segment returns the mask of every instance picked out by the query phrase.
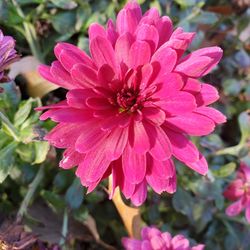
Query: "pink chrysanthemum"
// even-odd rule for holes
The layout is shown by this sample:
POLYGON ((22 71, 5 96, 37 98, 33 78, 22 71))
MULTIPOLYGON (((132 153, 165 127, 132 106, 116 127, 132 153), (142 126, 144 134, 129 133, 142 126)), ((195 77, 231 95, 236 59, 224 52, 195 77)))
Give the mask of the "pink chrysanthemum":
POLYGON ((131 238, 127 238, 127 237, 122 239, 122 243, 125 249, 128 250, 203 250, 205 246, 205 245, 200 244, 191 248, 188 240, 182 235, 177 235, 172 238, 171 234, 167 232, 163 232, 163 234, 161 231, 154 227, 144 227, 141 231, 141 240, 139 240, 131 238))
MULTIPOLYGON (((19 57, 16 52, 15 47, 15 40, 10 36, 4 36, 1 30, 0 31, 0 81, 3 80, 4 76, 4 70, 12 63, 18 60, 19 58, 19 57)), ((6 78, 5 80, 7 80, 6 78)))
POLYGON ((234 181, 230 183, 230 184, 226 189, 224 192, 224 196, 228 199, 235 202, 228 206, 226 210, 226 214, 229 216, 235 216, 242 212, 244 209, 245 211, 245 215, 248 222, 250 223, 250 167, 243 163, 241 163, 240 166, 239 170, 237 171, 237 175, 234 181))
POLYGON ((61 167, 67 169, 77 166, 76 175, 80 178, 83 185, 87 187, 90 193, 100 181, 112 174, 113 190, 119 186, 126 198, 130 198, 135 205, 140 205, 146 200, 148 183, 156 193, 161 193, 165 191, 171 193, 176 192, 176 175, 173 160, 173 156, 202 175, 206 174, 208 169, 207 162, 187 136, 202 136, 211 133, 217 124, 225 122, 225 117, 215 109, 206 106, 216 101, 219 97, 217 90, 211 85, 199 82, 197 79, 207 74, 221 60, 222 50, 218 47, 211 47, 198 50, 185 56, 182 55, 194 37, 194 33, 187 33, 178 27, 174 32, 171 20, 166 16, 160 17, 158 12, 154 7, 142 15, 140 7, 135 1, 128 3, 118 14, 116 23, 109 19, 106 29, 98 24, 92 24, 89 29, 90 49, 91 57, 73 45, 65 43, 57 44, 54 51, 57 58, 50 66, 41 66, 39 70, 41 75, 46 79, 69 90, 66 96, 66 100, 54 105, 40 108, 39 110, 49 109, 41 117, 41 121, 50 118, 59 124, 45 137, 54 147, 65 148, 64 157, 60 163, 61 167))

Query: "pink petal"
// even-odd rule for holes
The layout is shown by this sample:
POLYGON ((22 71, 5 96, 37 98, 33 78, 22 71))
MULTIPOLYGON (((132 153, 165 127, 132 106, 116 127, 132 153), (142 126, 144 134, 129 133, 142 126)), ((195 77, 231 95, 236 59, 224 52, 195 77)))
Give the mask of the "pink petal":
POLYGON ((143 154, 147 152, 149 150, 150 146, 149 136, 148 135, 146 131, 143 123, 141 122, 136 122, 135 120, 133 128, 133 140, 132 147, 135 152, 139 154, 143 154))
POLYGON ((76 139, 75 148, 76 150, 81 153, 85 153, 89 151, 94 147, 103 139, 109 135, 106 132, 102 131, 98 125, 92 124, 92 126, 87 126, 89 127, 84 129, 84 130, 77 140, 76 139))
POLYGON ((89 27, 88 32, 90 41, 97 37, 98 36, 100 36, 106 38, 107 36, 106 32, 104 28, 104 27, 97 23, 92 23, 89 27))
MULTIPOLYGON (((170 158, 172 154, 172 149, 171 144, 166 134, 161 127, 156 127, 152 130, 151 128, 148 132, 151 136, 154 136, 155 140, 154 144, 150 150, 149 152, 153 157, 153 158, 157 160, 162 161, 166 160, 170 158)), ((149 125, 148 128, 150 128, 149 125)))
POLYGON ((111 44, 106 38, 100 36, 98 36, 93 39, 93 40, 90 41, 90 50, 92 57, 94 61, 98 67, 99 69, 103 64, 107 64, 110 65, 116 72, 117 68, 117 64, 116 63, 114 50, 111 44))
POLYGON ((64 151, 63 156, 63 157, 59 164, 60 167, 65 169, 69 169, 73 167, 78 166, 80 162, 84 160, 84 155, 77 152, 76 152, 74 148, 68 148, 64 151))
POLYGON ((191 250, 204 250, 205 249, 205 245, 201 244, 198 245, 193 247, 192 246, 191 250))
POLYGON ((111 43, 113 47, 114 47, 114 46, 116 42, 118 37, 118 33, 116 32, 116 28, 112 19, 109 19, 107 23, 107 37, 108 39, 111 43))
POLYGON ((173 25, 171 19, 167 16, 163 16, 157 21, 156 26, 157 29, 159 34, 159 43, 158 45, 159 47, 167 41, 168 41, 173 31, 173 25))
POLYGON ((174 115, 181 115, 183 114, 192 112, 196 107, 196 105, 195 98, 190 94, 186 92, 182 91, 178 91, 172 96, 168 96, 165 101, 164 99, 156 103, 169 114, 174 115))
POLYGON ((138 24, 141 17, 141 11, 140 6, 135 2, 131 2, 133 3, 129 3, 118 13, 116 22, 117 28, 118 33, 121 35, 128 32, 132 34, 133 34, 138 24))
POLYGON ((190 113, 186 114, 182 114, 181 116, 169 117, 167 118, 166 123, 167 128, 168 126, 175 131, 180 132, 184 132, 190 135, 195 136, 199 136, 206 135, 210 133, 214 130, 215 126, 214 122, 211 119, 197 113, 190 113))
MULTIPOLYGON (((135 184, 132 184, 125 179, 124 176, 122 168, 122 161, 120 157, 118 160, 114 161, 111 163, 112 167, 113 185, 113 189, 118 186, 119 186, 126 199, 131 199, 129 198, 133 195, 135 188, 135 184)), ((112 194, 113 193, 109 194, 112 195, 112 194)))
POLYGON ((142 91, 144 90, 147 91, 147 88, 146 88, 149 84, 149 82, 152 76, 153 70, 153 68, 151 64, 145 64, 141 69, 141 81, 140 86, 139 86, 142 91))
POLYGON ((101 82, 104 86, 111 82, 115 75, 115 73, 111 67, 107 64, 105 64, 99 69, 98 74, 98 78, 99 82, 101 82))
POLYGON ((40 65, 38 69, 40 75, 45 79, 55 84, 59 85, 59 86, 67 89, 71 89, 75 87, 70 83, 63 81, 59 79, 57 79, 52 75, 50 71, 51 67, 44 65, 40 65))
POLYGON ((93 118, 93 115, 91 111, 87 110, 83 110, 72 108, 65 108, 61 109, 54 109, 47 111, 40 116, 40 120, 45 120, 49 118, 52 120, 56 122, 75 123, 79 123, 86 122, 93 118))
POLYGON ((129 62, 128 60, 129 67, 134 68, 135 68, 141 65, 147 64, 150 60, 151 55, 151 51, 150 47, 148 43, 144 41, 135 41, 132 45, 129 52, 129 62))
POLYGON ((50 144, 58 148, 74 148, 74 146, 75 142, 82 132, 82 130, 83 126, 81 124, 80 126, 76 124, 64 124, 62 123, 57 125, 43 138, 46 140, 50 142, 50 144))
POLYGON ((139 206, 143 204, 145 201, 147 197, 147 185, 145 181, 143 181, 139 184, 137 184, 133 195, 131 196, 131 200, 132 202, 135 206, 139 206))
POLYGON ((184 58, 182 60, 180 64, 178 64, 175 70, 176 72, 180 72, 188 76, 198 78, 207 74, 217 65, 220 60, 222 56, 222 52, 221 48, 217 47, 208 47, 210 48, 205 48, 197 50, 198 51, 193 52, 184 58))
POLYGON ((208 165, 206 160, 204 156, 200 154, 199 159, 199 160, 195 162, 191 162, 185 161, 184 163, 190 168, 198 173, 202 175, 206 175, 208 171, 208 165))
POLYGON ((187 78, 187 80, 182 90, 183 90, 195 95, 199 94, 199 93, 201 90, 201 85, 199 81, 195 79, 191 78, 187 78))
POLYGON ((81 87, 89 88, 100 84, 98 84, 97 72, 91 68, 83 64, 75 64, 71 70, 71 75, 75 81, 79 83, 81 87))
POLYGON ((54 49, 54 52, 59 61, 60 59, 60 55, 63 50, 70 52, 70 55, 73 56, 76 63, 82 63, 90 67, 94 67, 94 65, 92 59, 83 51, 76 46, 72 45, 72 44, 60 42, 59 44, 58 42, 54 49))
POLYGON ((63 108, 67 108, 70 106, 68 105, 66 100, 62 100, 64 101, 61 101, 57 103, 51 105, 45 106, 43 106, 35 108, 36 111, 41 111, 49 109, 56 109, 63 108))
POLYGON ((210 107, 206 107, 202 106, 203 107, 199 107, 195 110, 195 114, 196 113, 206 116, 211 119, 217 124, 225 123, 226 122, 226 118, 222 113, 215 109, 210 107))
POLYGON ((151 241, 151 245, 154 250, 161 250, 165 248, 165 242, 162 238, 161 236, 153 236, 155 237, 151 238, 150 243, 151 241))
POLYGON ((158 46, 159 36, 159 34, 157 30, 153 25, 144 24, 139 26, 138 27, 135 33, 137 41, 138 40, 144 41, 148 42, 151 48, 151 49, 152 54, 158 46))
POLYGON ((243 180, 239 179, 237 179, 235 180, 229 184, 229 185, 222 194, 228 199, 233 201, 241 197, 244 193, 244 185, 243 180))
POLYGON ((106 152, 107 158, 111 160, 115 160, 119 158, 122 154, 127 143, 128 139, 128 128, 121 128, 117 127, 119 128, 114 129, 107 138, 107 145, 106 152))
POLYGON ((172 242, 173 248, 177 250, 189 250, 189 241, 182 235, 177 235, 173 237, 172 242))
POLYGON ((160 68, 159 75, 161 76, 170 73, 173 69, 176 63, 177 57, 176 52, 172 49, 171 48, 162 46, 156 51, 152 57, 151 62, 151 63, 155 63, 159 64, 160 68))
POLYGON ((166 117, 165 112, 158 108, 150 107, 144 107, 142 111, 143 117, 154 124, 159 125, 163 124, 165 120, 166 117))
POLYGON ((181 133, 177 133, 169 129, 165 129, 165 133, 166 132, 171 143, 173 154, 177 159, 184 162, 188 161, 189 162, 197 162, 199 159, 199 152, 195 145, 182 134, 181 133))
POLYGON ((171 193, 175 192, 176 186, 176 184, 174 190, 171 190, 173 189, 168 187, 173 184, 171 182, 174 177, 175 180, 175 171, 173 163, 171 160, 168 160, 164 162, 160 162, 153 159, 152 159, 150 168, 151 166, 150 172, 146 175, 146 179, 149 184, 153 189, 156 193, 160 194, 165 191, 167 191, 167 192, 171 189, 170 193, 171 193), (164 175, 159 173, 160 167, 162 167, 161 171, 165 172, 168 171, 170 172, 163 174, 165 175, 164 177, 166 178, 162 178, 163 176, 164 175))
POLYGON ((84 161, 80 163, 80 164, 76 172, 77 176, 84 181, 94 182, 100 179, 104 174, 109 166, 110 162, 111 161, 106 158, 105 150, 104 149, 103 142, 102 145, 100 145, 94 150, 89 151, 85 156, 84 161))
POLYGON ((116 44, 115 45, 115 53, 117 60, 119 63, 123 62, 127 65, 128 65, 129 59, 129 51, 131 47, 132 43, 133 45, 134 40, 133 36, 129 33, 124 33, 124 34, 120 36, 117 40, 116 44))
POLYGON ((229 206, 228 206, 226 210, 226 214, 229 216, 235 216, 239 214, 243 209, 242 199, 239 200, 233 203, 229 206))
POLYGON ((146 172, 146 156, 143 154, 138 154, 135 152, 133 150, 129 145, 128 143, 122 155, 122 164, 125 178, 131 183, 133 184, 137 184, 142 182, 145 176, 146 172))
POLYGON ((76 89, 68 91, 68 92, 66 96, 68 105, 71 107, 79 109, 88 109, 88 107, 86 104, 86 99, 90 97, 96 97, 96 93, 91 89, 76 89))
POLYGON ((63 49, 60 54, 59 58, 60 62, 69 73, 74 66, 74 65, 79 64, 84 64, 91 68, 93 67, 87 65, 92 65, 93 63, 92 64, 88 63, 86 64, 84 59, 81 58, 80 55, 75 53, 74 51, 70 50, 63 49))
POLYGON ((129 238, 125 237, 123 237, 122 240, 122 244, 125 248, 127 250, 132 250, 139 249, 137 250, 141 249, 141 246, 142 242, 139 240, 129 238))
POLYGON ((102 120, 101 122, 101 126, 102 130, 107 131, 112 129, 118 126, 122 128, 129 126, 130 122, 131 116, 125 113, 117 114, 117 113, 107 118, 102 120))
POLYGON ((153 158, 149 155, 147 157, 147 162, 148 166, 147 171, 147 175, 152 175, 156 176, 161 179, 168 179, 174 176, 175 174, 175 167, 172 160, 170 159, 169 159, 165 161, 159 161, 153 158))
POLYGON ((211 85, 209 84, 201 84, 201 88, 200 93, 196 95, 196 101, 199 107, 200 106, 204 105, 208 105, 212 103, 213 103, 219 99, 219 95, 217 89, 211 85))
POLYGON ((151 8, 147 11, 146 11, 141 20, 140 24, 146 24, 155 25, 158 21, 160 19, 160 15, 158 10, 155 8, 153 7, 151 8))
POLYGON ((113 108, 113 107, 107 99, 108 98, 96 97, 90 97, 86 99, 86 103, 89 108, 96 110, 108 110, 113 108))

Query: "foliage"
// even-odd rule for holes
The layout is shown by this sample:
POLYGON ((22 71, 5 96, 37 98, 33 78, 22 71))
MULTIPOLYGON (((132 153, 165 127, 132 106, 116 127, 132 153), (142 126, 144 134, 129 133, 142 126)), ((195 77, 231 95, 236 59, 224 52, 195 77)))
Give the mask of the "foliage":
MULTIPOLYGON (((169 15, 176 25, 183 27, 187 31, 194 31, 198 33, 190 49, 195 49, 206 46, 219 45, 224 49, 224 57, 218 67, 208 77, 204 78, 204 82, 210 82, 219 89, 221 98, 216 107, 228 117, 227 123, 216 130, 212 135, 198 139, 193 137, 193 141, 208 159, 210 171, 206 177, 202 177, 178 163, 178 191, 172 196, 164 194, 160 196, 150 192, 146 203, 140 209, 144 221, 149 225, 156 225, 162 230, 167 230, 173 234, 183 234, 195 241, 206 244, 206 249, 221 250, 250 249, 250 227, 243 215, 231 218, 225 215, 225 209, 228 204, 222 193, 226 186, 233 178, 241 160, 250 165, 250 73, 250 40, 249 33, 250 9, 236 1, 215 0, 189 0, 159 1, 139 0, 145 10, 152 6, 158 8, 162 14, 169 15)), ((33 230, 34 234, 41 233, 41 240, 49 245, 60 244, 68 249, 102 249, 106 249, 111 245, 121 250, 120 240, 126 233, 122 222, 103 185, 93 193, 87 195, 85 190, 74 176, 74 171, 65 171, 58 168, 58 161, 61 157, 61 152, 53 149, 42 139, 46 131, 54 127, 53 123, 39 121, 39 112, 34 111, 34 108, 41 105, 41 99, 27 96, 29 84, 20 76, 15 79, 17 84, 10 82, 1 84, 5 91, 0 96, 0 222, 16 214, 25 216, 23 223, 33 230), (42 231, 39 222, 45 225, 42 231), (48 237, 55 232, 55 236, 48 237), (24 203, 28 199, 28 204, 24 203)), ((87 28, 91 22, 105 23, 108 17, 114 18, 116 13, 123 5, 125 1, 112 0, 92 1, 78 0, 0 0, 0 27, 6 34, 13 35, 17 41, 17 49, 21 55, 33 55, 42 62, 50 62, 53 58, 53 47, 57 41, 66 41, 76 44, 87 52, 88 48, 87 28)), ((41 98, 43 103, 51 103, 63 98, 65 94, 60 88, 41 98)))

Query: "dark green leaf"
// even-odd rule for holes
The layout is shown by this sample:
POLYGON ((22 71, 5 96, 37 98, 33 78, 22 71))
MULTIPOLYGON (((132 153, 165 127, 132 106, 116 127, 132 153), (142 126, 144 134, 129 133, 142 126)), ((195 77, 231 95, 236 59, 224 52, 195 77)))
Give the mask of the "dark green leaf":
POLYGON ((81 184, 79 179, 77 177, 73 182, 71 186, 68 189, 65 196, 65 199, 69 207, 74 210, 80 207, 83 201, 83 188, 81 184))

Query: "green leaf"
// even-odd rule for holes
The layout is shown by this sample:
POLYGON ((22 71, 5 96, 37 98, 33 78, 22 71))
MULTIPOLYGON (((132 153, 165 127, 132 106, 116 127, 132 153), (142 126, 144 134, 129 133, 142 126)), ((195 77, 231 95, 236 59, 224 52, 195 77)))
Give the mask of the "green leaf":
POLYGON ((46 141, 35 141, 37 142, 33 142, 33 143, 35 147, 35 159, 32 164, 39 164, 43 162, 44 160, 45 162, 46 157, 50 147, 48 142, 46 141))
POLYGON ((19 105, 19 109, 18 110, 15 114, 14 119, 14 124, 16 127, 24 123, 24 122, 28 117, 31 111, 32 105, 32 99, 27 100, 29 101, 24 101, 19 105))
POLYGON ((81 184, 79 179, 77 177, 73 182, 71 186, 68 189, 65 196, 65 199, 69 207, 74 210, 74 209, 78 209, 81 205, 83 201, 83 188, 81 184))
POLYGON ((82 223, 88 218, 89 214, 88 210, 86 209, 88 208, 81 206, 83 207, 81 207, 73 212, 73 217, 78 221, 81 223, 82 223))
POLYGON ((25 162, 29 162, 30 163, 34 161, 35 159, 35 147, 33 143, 26 144, 20 143, 17 148, 16 151, 21 159, 22 160, 25 162))
POLYGON ((2 183, 8 175, 10 172, 13 166, 15 158, 14 157, 14 151, 17 145, 16 142, 13 142, 9 144, 4 148, 0 150, 0 183, 2 183))
POLYGON ((69 9, 67 10, 73 9, 77 7, 77 3, 73 0, 50 0, 54 5, 62 9, 69 9))
POLYGON ((175 210, 187 216, 191 219, 192 217, 192 213, 193 199, 191 195, 186 191, 179 187, 176 193, 174 195, 172 200, 175 210))
POLYGON ((224 178, 230 175, 235 171, 236 167, 236 163, 232 162, 230 163, 229 163, 221 167, 219 167, 221 168, 217 170, 213 170, 212 172, 215 177, 224 178))
POLYGON ((51 208, 52 208, 57 211, 62 211, 65 207, 66 204, 65 203, 64 199, 60 196, 59 195, 49 191, 43 190, 41 193, 41 195, 51 208))
POLYGON ((52 17, 52 24, 55 30, 59 33, 64 35, 68 33, 72 35, 75 31, 76 15, 75 11, 68 11, 66 12, 61 12, 52 17))
POLYGON ((73 177, 72 172, 68 171, 62 171, 58 172, 53 181, 54 190, 57 192, 60 192, 64 190, 69 186, 72 181, 73 177))
POLYGON ((9 118, 12 118, 17 107, 18 107, 21 97, 19 88, 18 88, 14 82, 9 82, 7 83, 1 83, 1 88, 5 89, 4 90, 4 92, 0 94, 0 110, 7 114, 9 118))
POLYGON ((243 112, 239 115, 238 120, 240 128, 241 134, 241 141, 242 143, 249 139, 250 137, 250 111, 246 111, 244 112, 243 112))

